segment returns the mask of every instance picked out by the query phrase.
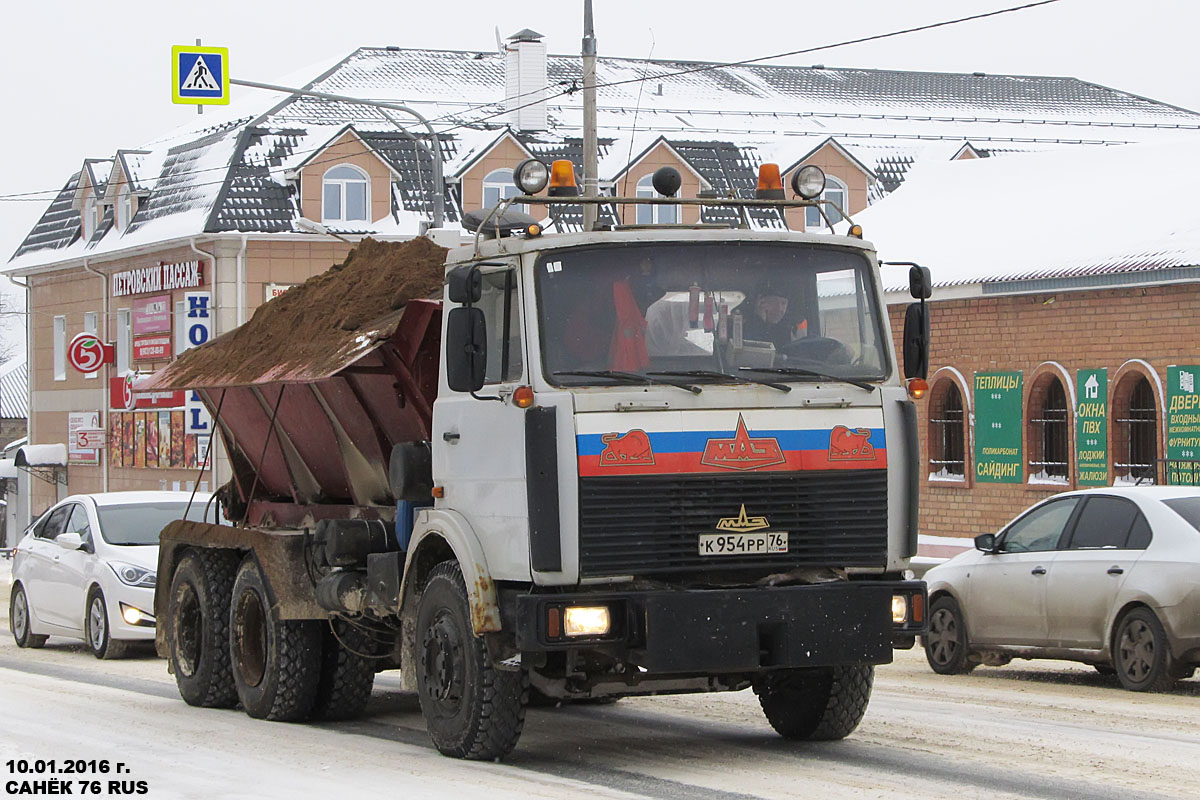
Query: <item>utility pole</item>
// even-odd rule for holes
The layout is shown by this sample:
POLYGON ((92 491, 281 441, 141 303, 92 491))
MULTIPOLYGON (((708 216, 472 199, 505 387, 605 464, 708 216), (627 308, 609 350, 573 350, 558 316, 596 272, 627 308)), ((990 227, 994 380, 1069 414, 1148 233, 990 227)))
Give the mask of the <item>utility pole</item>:
MULTIPOLYGON (((596 62, 596 39, 594 35, 591 0, 584 0, 584 32, 582 43, 583 89, 583 192, 585 197, 598 197, 598 151, 595 66, 596 62)), ((594 230, 598 214, 598 206, 586 203, 583 207, 584 231, 594 230)))

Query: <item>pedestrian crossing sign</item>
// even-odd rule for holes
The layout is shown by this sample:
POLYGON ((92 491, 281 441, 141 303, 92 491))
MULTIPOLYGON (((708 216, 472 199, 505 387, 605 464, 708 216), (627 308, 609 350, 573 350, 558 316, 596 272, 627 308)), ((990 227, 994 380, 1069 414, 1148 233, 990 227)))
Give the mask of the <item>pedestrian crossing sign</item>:
POLYGON ((172 75, 173 101, 178 104, 220 105, 229 104, 228 47, 172 46, 172 75))

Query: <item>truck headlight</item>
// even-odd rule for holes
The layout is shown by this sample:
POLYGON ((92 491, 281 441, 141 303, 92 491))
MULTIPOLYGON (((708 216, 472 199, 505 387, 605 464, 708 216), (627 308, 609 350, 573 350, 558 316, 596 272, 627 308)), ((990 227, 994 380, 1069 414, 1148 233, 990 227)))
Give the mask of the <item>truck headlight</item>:
POLYGON ((892 600, 891 606, 893 623, 899 625, 903 624, 908 620, 909 612, 908 596, 901 594, 894 594, 892 600))
POLYGON ((609 608, 605 606, 569 606, 564 609, 564 632, 567 637, 584 636, 601 636, 606 634, 610 631, 611 623, 609 608))

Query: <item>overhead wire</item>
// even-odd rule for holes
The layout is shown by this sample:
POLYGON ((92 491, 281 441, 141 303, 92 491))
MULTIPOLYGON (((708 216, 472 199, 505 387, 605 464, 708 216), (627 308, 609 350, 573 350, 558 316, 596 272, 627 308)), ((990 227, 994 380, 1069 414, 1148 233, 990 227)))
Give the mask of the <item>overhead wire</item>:
MULTIPOLYGON (((816 46, 735 61, 703 64, 685 69, 606 82, 597 84, 597 90, 636 83, 642 83, 738 66, 744 66, 771 60, 886 39, 1054 4, 1063 0, 1037 0, 1028 3, 933 23, 816 46)), ((487 121, 529 107, 574 94, 582 89, 572 81, 559 81, 517 96, 518 98, 535 94, 560 86, 568 86, 553 94, 510 108, 506 108, 472 119, 462 121, 437 132, 438 137, 459 130, 473 128, 487 121)), ((0 202, 52 202, 67 189, 56 188, 12 193, 0 194, 0 202)), ((430 119, 431 123, 495 105, 501 100, 447 113, 430 119)), ((209 167, 172 173, 171 178, 210 171, 225 170, 237 165, 228 164, 218 167, 209 167)), ((331 101, 294 95, 296 99, 307 99, 315 102, 354 105, 353 101, 331 101)), ((395 126, 416 136, 423 135, 414 126, 407 128, 397 122, 395 126)), ((226 179, 209 183, 188 184, 189 188, 225 184, 226 179)), ((291 154, 319 151, 324 148, 323 144, 310 150, 295 151, 291 154)), ((282 166, 267 169, 271 173, 288 169, 282 166)))

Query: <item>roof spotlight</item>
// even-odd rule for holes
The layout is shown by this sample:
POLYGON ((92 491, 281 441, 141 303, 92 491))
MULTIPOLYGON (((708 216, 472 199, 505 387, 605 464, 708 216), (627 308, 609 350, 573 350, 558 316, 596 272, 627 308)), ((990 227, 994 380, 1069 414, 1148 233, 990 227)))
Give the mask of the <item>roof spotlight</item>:
POLYGON ((817 198, 824 192, 826 185, 826 177, 821 168, 815 165, 806 165, 792 174, 791 185, 795 194, 806 200, 813 200, 817 198))
POLYGON ((514 170, 513 175, 514 184, 524 195, 534 195, 542 190, 549 181, 549 169, 546 164, 535 158, 529 158, 520 162, 514 170))
POLYGON ((665 197, 673 197, 679 190, 681 186, 681 177, 679 171, 669 166, 663 166, 654 172, 652 178, 652 185, 657 193, 665 197))

